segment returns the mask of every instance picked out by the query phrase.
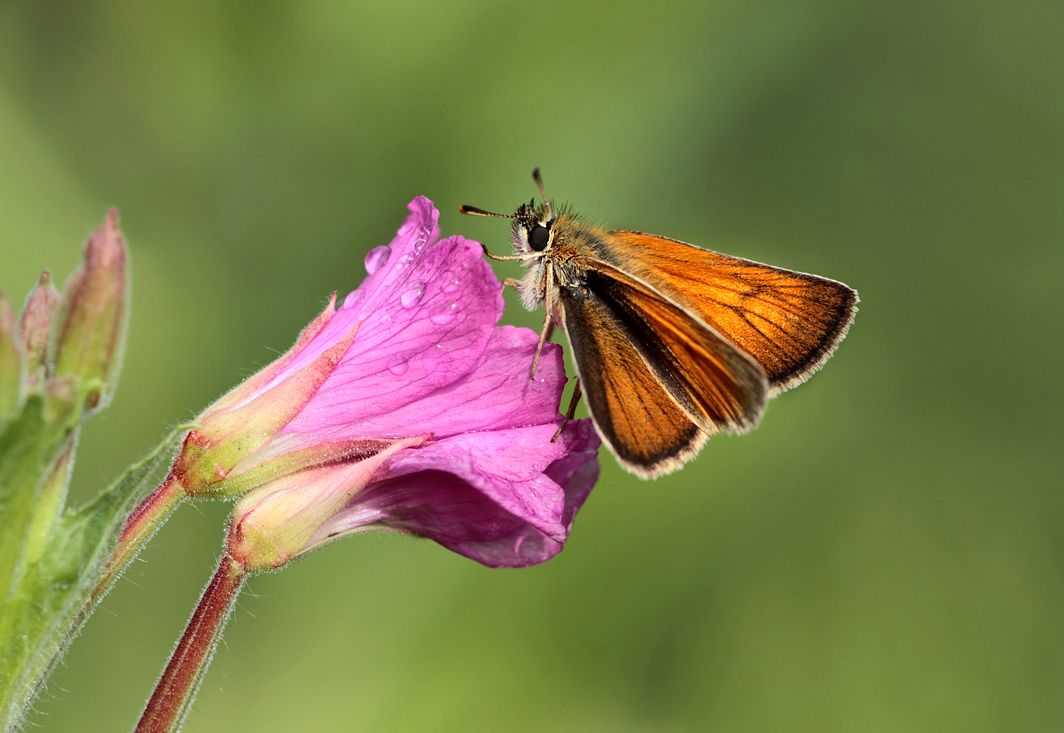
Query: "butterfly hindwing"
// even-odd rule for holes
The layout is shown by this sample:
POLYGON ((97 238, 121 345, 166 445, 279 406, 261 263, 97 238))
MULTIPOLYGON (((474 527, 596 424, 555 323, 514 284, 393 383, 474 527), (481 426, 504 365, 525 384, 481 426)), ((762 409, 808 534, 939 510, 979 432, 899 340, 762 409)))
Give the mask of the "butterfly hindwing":
POLYGON ((601 436, 625 468, 645 478, 676 470, 700 448, 706 437, 702 428, 691 419, 666 390, 638 352, 615 314, 591 291, 576 286, 559 288, 563 322, 570 343, 580 382, 591 415, 601 436))

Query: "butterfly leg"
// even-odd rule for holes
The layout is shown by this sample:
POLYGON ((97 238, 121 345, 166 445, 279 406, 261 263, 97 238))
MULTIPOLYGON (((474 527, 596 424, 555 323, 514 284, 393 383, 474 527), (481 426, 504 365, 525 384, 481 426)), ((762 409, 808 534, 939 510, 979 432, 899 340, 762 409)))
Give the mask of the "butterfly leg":
POLYGON ((554 443, 569 421, 574 418, 576 409, 582 393, 579 378, 577 376, 573 394, 569 405, 562 422, 552 437, 550 442, 554 443))
POLYGON ((530 372, 530 379, 534 379, 535 372, 537 367, 543 345, 549 338, 553 329, 553 319, 552 314, 548 312, 545 318, 535 353, 530 372))
POLYGON ((548 264, 546 271, 546 287, 544 295, 546 314, 534 357, 530 372, 530 379, 534 379, 535 372, 537 367, 543 345, 552 333, 553 327, 553 308, 551 300, 553 288, 553 268, 548 264))
POLYGON ((520 290, 521 284, 519 280, 512 278, 505 278, 503 281, 503 285, 512 287, 517 290, 520 290))

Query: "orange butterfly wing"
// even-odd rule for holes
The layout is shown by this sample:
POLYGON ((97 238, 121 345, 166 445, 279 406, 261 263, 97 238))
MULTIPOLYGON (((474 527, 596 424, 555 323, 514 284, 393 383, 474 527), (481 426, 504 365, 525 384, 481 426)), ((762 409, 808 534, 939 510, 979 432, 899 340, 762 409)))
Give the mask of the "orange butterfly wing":
POLYGON ((857 293, 841 282, 727 256, 672 239, 639 232, 613 231, 604 233, 604 247, 595 247, 597 256, 650 285, 690 311, 757 361, 768 377, 772 395, 802 383, 826 361, 847 332, 856 311, 857 293))

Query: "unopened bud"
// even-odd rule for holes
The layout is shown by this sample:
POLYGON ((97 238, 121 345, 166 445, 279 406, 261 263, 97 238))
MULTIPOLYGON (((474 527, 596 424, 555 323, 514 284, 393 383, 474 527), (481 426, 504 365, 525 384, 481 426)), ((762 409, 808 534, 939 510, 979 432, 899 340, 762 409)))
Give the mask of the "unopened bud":
POLYGON ((49 272, 45 269, 36 285, 27 298, 20 322, 27 386, 32 387, 40 383, 42 379, 48 377, 51 370, 47 354, 50 326, 54 320, 60 304, 60 295, 52 283, 49 272))
POLYGON ((15 410, 19 402, 22 379, 22 363, 21 350, 15 336, 15 313, 4 294, 0 291, 0 421, 2 421, 15 410))
POLYGON ((88 410, 104 406, 109 401, 116 382, 123 351, 127 325, 129 280, 127 251, 118 228, 117 211, 112 208, 103 224, 91 237, 86 247, 84 262, 71 276, 64 288, 55 356, 55 372, 58 377, 69 376, 75 378, 88 410))
POLYGON ((287 475, 251 491, 238 502, 231 518, 227 544, 230 557, 249 572, 275 569, 328 540, 319 536, 319 530, 371 481, 386 462, 399 451, 423 445, 431 436, 424 435, 392 441, 377 441, 376 452, 360 460, 351 460, 315 467, 287 475))

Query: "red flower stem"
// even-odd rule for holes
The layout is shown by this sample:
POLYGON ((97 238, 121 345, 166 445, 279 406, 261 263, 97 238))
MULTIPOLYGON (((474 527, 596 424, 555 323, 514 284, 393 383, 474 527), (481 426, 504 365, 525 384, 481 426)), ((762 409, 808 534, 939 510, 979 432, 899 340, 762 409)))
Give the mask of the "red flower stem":
POLYGON ((196 609, 163 674, 158 682, 135 730, 136 733, 161 733, 179 730, 189 710, 208 667, 224 627, 247 574, 245 570, 226 554, 221 559, 218 569, 203 594, 196 609))
POLYGON ((144 545, 166 520, 169 515, 186 497, 185 489, 171 473, 159 487, 142 502, 127 518, 122 533, 102 575, 92 593, 87 607, 91 608, 106 592, 114 581, 141 550, 144 545))

